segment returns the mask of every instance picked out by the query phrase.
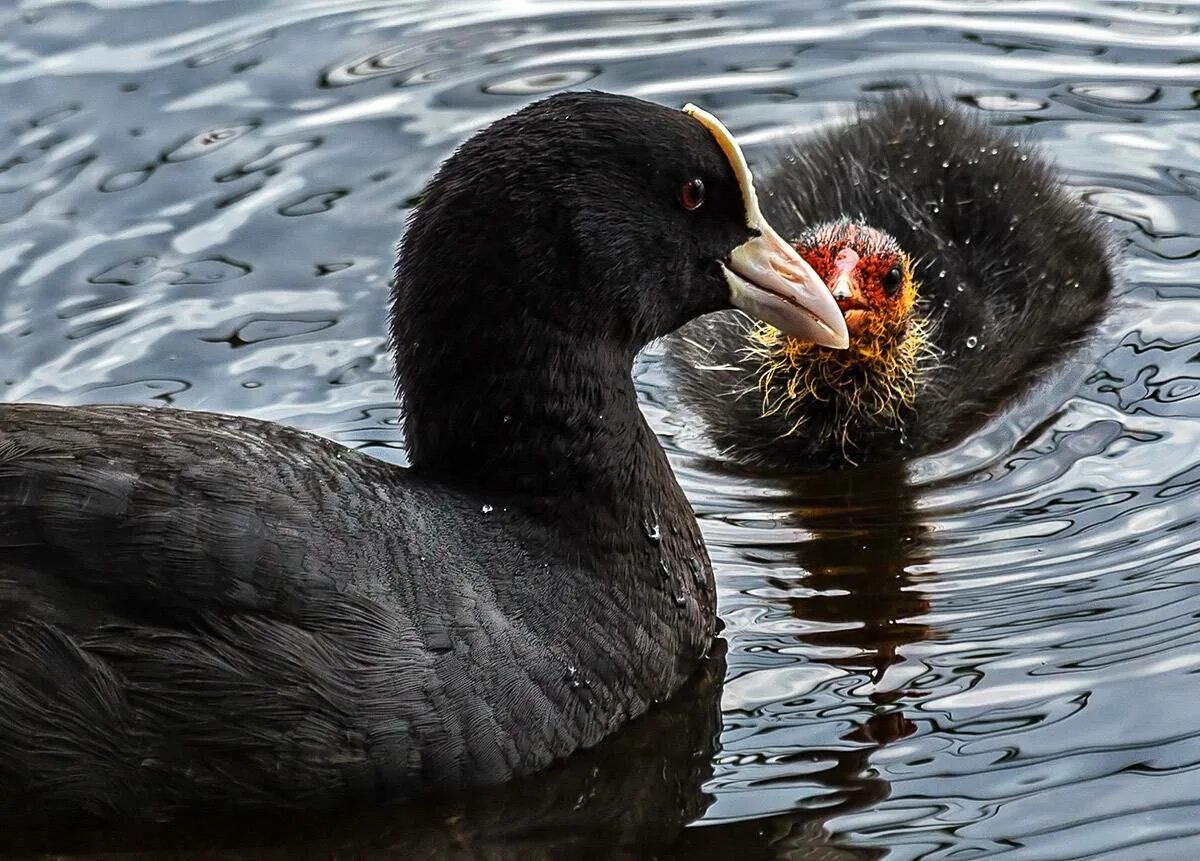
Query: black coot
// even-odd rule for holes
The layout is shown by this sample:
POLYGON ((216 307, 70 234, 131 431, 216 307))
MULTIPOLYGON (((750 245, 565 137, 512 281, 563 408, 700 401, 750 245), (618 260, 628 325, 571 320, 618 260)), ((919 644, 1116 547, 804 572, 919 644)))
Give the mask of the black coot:
POLYGON ((749 465, 793 471, 807 471, 924 453, 946 445, 982 421, 993 407, 1020 390, 1086 332, 1105 310, 1114 280, 1116 246, 1094 212, 1064 188, 1045 158, 1019 135, 987 126, 960 109, 908 94, 866 106, 849 122, 793 141, 775 156, 773 169, 758 183, 765 213, 820 274, 844 311, 851 338, 849 350, 835 351, 797 341, 768 324, 735 311, 711 316, 684 327, 668 341, 668 367, 682 399, 699 414, 712 441, 723 454, 749 465))
POLYGON ((637 349, 694 317, 735 304, 799 336, 845 345, 843 317, 819 278, 762 220, 741 151, 717 121, 697 109, 673 110, 624 97, 593 93, 553 96, 496 123, 464 144, 433 179, 399 250, 392 331, 412 469, 397 468, 294 429, 239 417, 139 407, 0 406, 0 809, 10 822, 63 821, 66 815, 154 819, 200 809, 317 807, 343 801, 399 798, 499 782, 586 747, 679 689, 711 647, 715 624, 712 572, 691 511, 637 405, 629 371, 637 349))

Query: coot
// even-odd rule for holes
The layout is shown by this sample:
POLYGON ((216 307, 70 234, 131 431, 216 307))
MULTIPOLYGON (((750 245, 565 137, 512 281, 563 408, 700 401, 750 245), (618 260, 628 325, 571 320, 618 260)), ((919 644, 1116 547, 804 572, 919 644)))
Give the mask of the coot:
POLYGON ((758 185, 766 213, 826 281, 844 312, 852 336, 849 350, 837 351, 799 342, 766 321, 732 311, 686 325, 668 341, 667 368, 683 401, 698 413, 711 440, 724 455, 751 466, 794 471, 823 469, 931 452, 961 436, 1062 354, 1102 315, 1113 285, 1117 249, 1097 215, 1066 189, 1046 158, 1018 134, 992 127, 960 110, 919 95, 898 95, 861 108, 849 122, 789 142, 773 158, 774 167, 758 185))
POLYGON ((0 406, 0 809, 9 821, 63 823, 67 816, 144 819, 200 810, 319 807, 350 800, 394 799, 500 782, 587 747, 680 688, 709 650, 715 624, 712 572, 694 517, 636 403, 630 372, 637 349, 698 315, 734 305, 800 337, 835 346, 848 339, 839 310, 819 278, 761 218, 748 168, 735 142, 715 119, 693 107, 680 112, 626 97, 593 93, 554 96, 501 120, 463 144, 432 180, 399 249, 391 326, 411 469, 397 468, 294 429, 245 418, 159 408, 0 406))

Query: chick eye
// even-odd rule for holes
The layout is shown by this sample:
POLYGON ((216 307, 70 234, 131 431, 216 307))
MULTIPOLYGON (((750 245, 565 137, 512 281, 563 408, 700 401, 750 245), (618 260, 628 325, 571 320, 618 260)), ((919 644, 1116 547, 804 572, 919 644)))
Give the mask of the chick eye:
POLYGON ((703 204, 705 197, 705 189, 704 182, 698 178, 693 178, 684 182, 679 188, 678 197, 680 203, 683 208, 690 211, 695 210, 703 204))
POLYGON ((889 296, 893 296, 901 287, 903 280, 903 273, 899 266, 892 268, 885 273, 882 282, 885 293, 889 296))

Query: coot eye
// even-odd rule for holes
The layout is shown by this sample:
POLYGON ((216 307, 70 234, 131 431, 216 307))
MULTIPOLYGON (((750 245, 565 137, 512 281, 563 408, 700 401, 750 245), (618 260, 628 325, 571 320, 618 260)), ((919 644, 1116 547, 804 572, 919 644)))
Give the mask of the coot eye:
POLYGON ((683 208, 690 211, 698 208, 704 202, 705 192, 705 187, 703 181, 698 178, 692 178, 681 185, 679 191, 679 201, 683 208))
POLYGON ((892 296, 898 291, 902 284, 903 280, 903 271, 898 267, 893 267, 883 276, 883 287, 885 292, 888 296, 892 296))

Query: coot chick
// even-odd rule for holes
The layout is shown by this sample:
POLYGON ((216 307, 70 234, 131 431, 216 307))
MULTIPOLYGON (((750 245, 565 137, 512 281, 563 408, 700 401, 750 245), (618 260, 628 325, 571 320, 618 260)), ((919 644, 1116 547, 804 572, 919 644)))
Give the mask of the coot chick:
POLYGON ((244 418, 158 408, 7 405, 0 409, 0 805, 9 821, 64 823, 67 817, 145 819, 201 810, 314 807, 453 791, 529 773, 596 741, 679 689, 708 652, 715 628, 713 576, 693 514, 636 402, 630 371, 638 348, 698 315, 736 305, 798 336, 844 345, 842 316, 819 278, 761 218, 746 161, 724 127, 699 109, 672 110, 626 97, 591 93, 555 96, 499 121, 464 144, 439 170, 410 223, 398 254, 392 333, 411 469, 388 465, 298 430, 244 418))
POLYGON ((668 340, 667 368, 683 401, 698 413, 711 440, 724 455, 750 466, 800 472, 934 452, 972 429, 999 403, 1017 393, 1086 332, 1104 311, 1114 282, 1116 247, 1095 213, 1064 188, 1048 161, 1020 135, 991 127, 959 110, 920 96, 904 94, 862 107, 849 122, 791 141, 772 159, 773 169, 758 183, 765 213, 824 278, 846 316, 852 345, 842 353, 795 341, 768 324, 736 312, 713 315, 686 326, 668 340))

